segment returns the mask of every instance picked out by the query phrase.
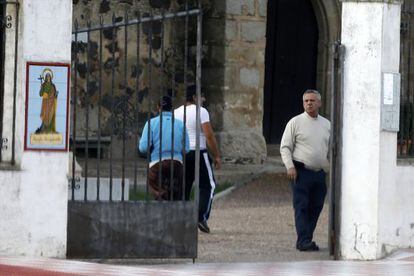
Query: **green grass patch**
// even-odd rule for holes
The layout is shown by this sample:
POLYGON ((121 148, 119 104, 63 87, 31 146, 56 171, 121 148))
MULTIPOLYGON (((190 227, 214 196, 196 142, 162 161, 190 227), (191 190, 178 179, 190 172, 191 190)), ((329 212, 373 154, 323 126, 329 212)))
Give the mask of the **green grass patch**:
POLYGON ((129 200, 134 201, 140 201, 153 200, 154 198, 150 192, 148 190, 148 196, 145 187, 143 188, 137 188, 136 190, 132 189, 130 190, 129 195, 129 200))
MULTIPOLYGON (((139 201, 154 200, 154 198, 152 194, 148 191, 148 196, 145 187, 140 187, 135 190, 131 189, 129 193, 129 200, 132 201, 139 201)), ((233 186, 233 183, 227 181, 223 183, 216 186, 215 190, 215 194, 217 194, 233 186)), ((193 200, 194 198, 194 190, 193 188, 189 199, 193 200)))

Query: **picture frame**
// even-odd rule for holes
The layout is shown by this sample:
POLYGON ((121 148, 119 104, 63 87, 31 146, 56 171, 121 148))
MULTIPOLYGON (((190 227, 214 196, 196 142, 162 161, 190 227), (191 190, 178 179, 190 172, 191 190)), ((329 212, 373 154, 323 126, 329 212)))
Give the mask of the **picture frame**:
POLYGON ((68 151, 68 129, 70 77, 70 64, 62 63, 40 62, 26 62, 26 92, 25 115, 25 126, 24 151, 68 151))

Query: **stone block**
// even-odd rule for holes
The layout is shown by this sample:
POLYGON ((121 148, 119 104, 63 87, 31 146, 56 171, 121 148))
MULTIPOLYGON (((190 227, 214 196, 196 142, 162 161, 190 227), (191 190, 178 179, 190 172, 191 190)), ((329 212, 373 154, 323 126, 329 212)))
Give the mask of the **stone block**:
POLYGON ((260 128, 254 129, 253 127, 252 129, 236 131, 227 131, 219 132, 217 136, 220 145, 220 149, 222 156, 223 161, 232 163, 245 164, 258 164, 263 163, 267 156, 266 143, 260 128))
POLYGON ((244 45, 239 45, 233 46, 234 45, 226 47, 226 60, 230 62, 237 62, 241 66, 245 65, 252 66, 254 65, 260 67, 264 68, 264 53, 265 49, 258 47, 247 47, 244 45))
POLYGON ((203 71, 203 79, 208 80, 208 83, 205 83, 205 85, 210 85, 214 84, 215 86, 222 85, 223 85, 225 78, 225 68, 223 67, 213 67, 209 68, 204 68, 203 71))
POLYGON ((266 23, 264 22, 244 22, 242 23, 241 24, 241 35, 242 41, 251 42, 257 42, 263 40, 264 40, 266 33, 266 23))
POLYGON ((226 23, 224 19, 209 19, 205 21, 204 26, 205 32, 204 30, 203 37, 204 41, 206 41, 210 43, 213 42, 220 44, 224 43, 226 28, 226 23))
MULTIPOLYGON (((267 6, 268 0, 263 0, 258 0, 259 10, 259 16, 264 17, 268 16, 267 15, 267 6)), ((269 0, 269 1, 273 1, 271 0, 269 0)))
POLYGON ((203 82, 202 86, 206 88, 208 87, 216 89, 223 89, 226 87, 234 87, 237 83, 238 71, 236 66, 231 66, 224 65, 226 66, 219 66, 204 68, 203 71, 203 78, 202 76, 203 82))
POLYGON ((258 89, 260 84, 260 72, 258 69, 254 68, 241 68, 240 71, 240 81, 241 85, 251 88, 255 88, 258 89))
POLYGON ((237 32, 238 34, 237 22, 235 21, 227 20, 225 23, 225 37, 227 41, 237 40, 237 32))
POLYGON ((236 15, 254 15, 255 13, 255 9, 254 0, 227 0, 227 4, 226 9, 227 14, 236 15))
POLYGON ((223 67, 226 62, 225 57, 225 47, 221 46, 208 46, 208 51, 203 60, 203 68, 210 67, 223 67))

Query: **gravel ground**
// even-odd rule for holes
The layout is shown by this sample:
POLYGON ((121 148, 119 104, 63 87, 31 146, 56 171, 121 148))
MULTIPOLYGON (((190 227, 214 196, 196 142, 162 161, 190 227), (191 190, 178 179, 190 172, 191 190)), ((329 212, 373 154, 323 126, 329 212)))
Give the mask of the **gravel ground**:
POLYGON ((199 233, 199 245, 197 262, 209 263, 238 262, 263 262, 286 261, 321 260, 330 259, 328 248, 328 204, 324 206, 315 234, 314 239, 321 248, 320 252, 300 252, 295 249, 295 243, 296 239, 290 186, 284 174, 266 174, 246 184, 239 187, 229 194, 219 199, 214 202, 209 223, 211 230, 210 234, 199 233))

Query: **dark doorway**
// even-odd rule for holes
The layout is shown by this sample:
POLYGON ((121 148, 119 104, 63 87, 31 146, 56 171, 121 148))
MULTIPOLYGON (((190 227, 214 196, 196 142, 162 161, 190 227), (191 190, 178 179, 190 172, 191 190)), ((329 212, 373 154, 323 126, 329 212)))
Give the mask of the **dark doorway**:
POLYGON ((303 112, 301 97, 304 91, 308 89, 316 88, 317 49, 318 39, 318 28, 316 19, 312 5, 310 1, 296 0, 273 0, 268 2, 267 31, 267 39, 265 69, 264 107, 263 130, 267 143, 272 144, 279 144, 286 124, 292 117, 303 112))

